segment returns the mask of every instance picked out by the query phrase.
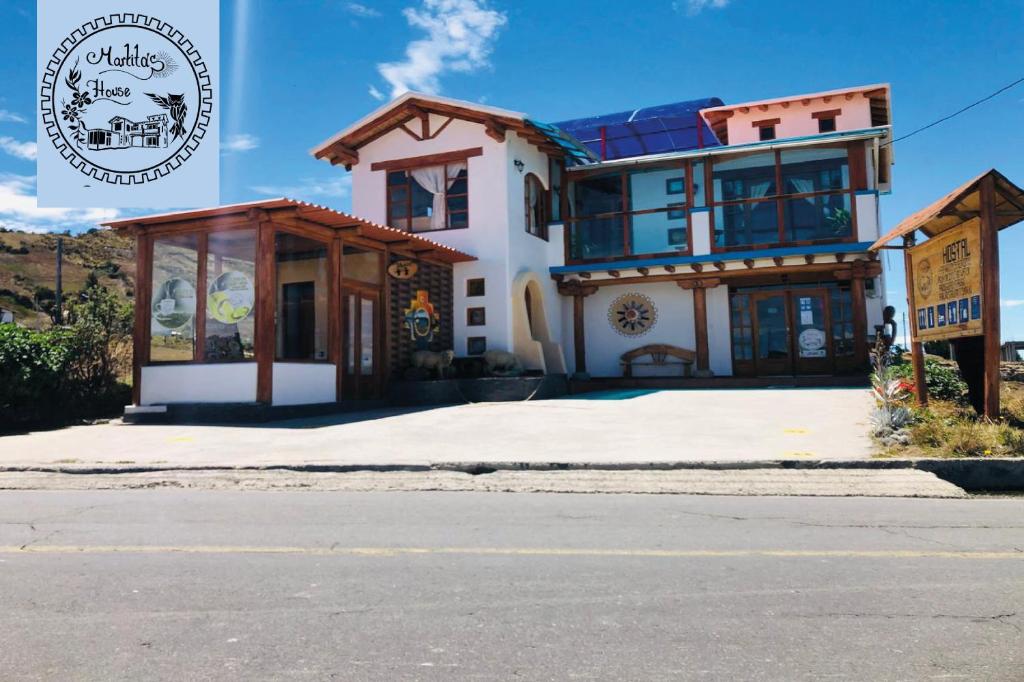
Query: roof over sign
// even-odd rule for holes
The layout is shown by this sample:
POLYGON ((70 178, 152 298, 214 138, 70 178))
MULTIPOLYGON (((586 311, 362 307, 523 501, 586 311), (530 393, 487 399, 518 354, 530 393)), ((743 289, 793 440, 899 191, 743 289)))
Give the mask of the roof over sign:
POLYGON ((716 146, 720 144, 710 128, 700 115, 702 109, 722 105, 722 100, 715 98, 705 98, 559 122, 553 125, 576 138, 600 158, 604 150, 604 159, 608 160, 716 146))
POLYGON ((379 224, 319 205, 288 198, 277 198, 216 207, 130 218, 102 223, 102 225, 115 229, 136 231, 158 226, 219 219, 244 218, 254 209, 268 211, 272 219, 275 212, 286 212, 295 218, 335 230, 351 229, 358 236, 387 245, 395 245, 397 251, 410 252, 423 257, 448 263, 475 261, 475 257, 421 236, 379 224))
POLYGON ((1024 190, 1016 186, 995 169, 990 169, 963 184, 936 201, 904 219, 891 231, 877 240, 870 248, 875 251, 894 239, 908 235, 918 230, 931 237, 978 218, 980 207, 980 182, 990 174, 994 180, 996 206, 994 218, 997 229, 1004 229, 1024 219, 1024 190))

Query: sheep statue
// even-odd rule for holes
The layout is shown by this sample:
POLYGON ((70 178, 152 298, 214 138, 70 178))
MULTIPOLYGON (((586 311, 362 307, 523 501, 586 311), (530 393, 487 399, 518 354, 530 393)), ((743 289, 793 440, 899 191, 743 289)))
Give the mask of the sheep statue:
POLYGON ((425 379, 432 372, 436 373, 437 378, 442 379, 447 377, 455 355, 454 350, 448 350, 441 352, 435 352, 427 350, 420 350, 414 352, 412 356, 412 367, 415 372, 422 375, 425 379))
POLYGON ((517 376, 523 374, 523 368, 515 354, 506 351, 494 350, 489 350, 482 355, 487 368, 487 373, 492 376, 517 376))

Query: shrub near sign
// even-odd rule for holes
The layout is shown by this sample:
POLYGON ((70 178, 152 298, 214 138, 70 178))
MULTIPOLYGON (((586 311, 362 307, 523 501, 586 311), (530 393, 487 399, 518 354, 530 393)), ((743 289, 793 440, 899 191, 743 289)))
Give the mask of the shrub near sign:
POLYGON ((915 341, 923 341, 983 335, 982 304, 982 277, 980 227, 975 221, 947 231, 910 250, 913 276, 913 305, 916 316, 915 341))

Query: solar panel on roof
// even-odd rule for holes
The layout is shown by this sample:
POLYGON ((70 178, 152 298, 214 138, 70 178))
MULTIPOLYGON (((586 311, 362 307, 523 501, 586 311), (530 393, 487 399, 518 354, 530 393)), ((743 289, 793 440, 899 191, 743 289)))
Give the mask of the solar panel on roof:
POLYGON ((699 114, 701 109, 723 105, 719 98, 703 99, 667 104, 635 110, 571 120, 553 124, 557 128, 584 145, 596 156, 607 160, 716 146, 721 146, 713 132, 699 114))

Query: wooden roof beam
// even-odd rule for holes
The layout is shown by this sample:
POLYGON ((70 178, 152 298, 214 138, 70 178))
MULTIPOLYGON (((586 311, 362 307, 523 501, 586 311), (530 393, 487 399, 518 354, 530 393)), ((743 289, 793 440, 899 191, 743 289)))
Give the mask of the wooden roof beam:
POLYGON ((497 142, 504 143, 507 130, 504 126, 499 123, 492 117, 488 117, 484 122, 486 134, 497 142))

